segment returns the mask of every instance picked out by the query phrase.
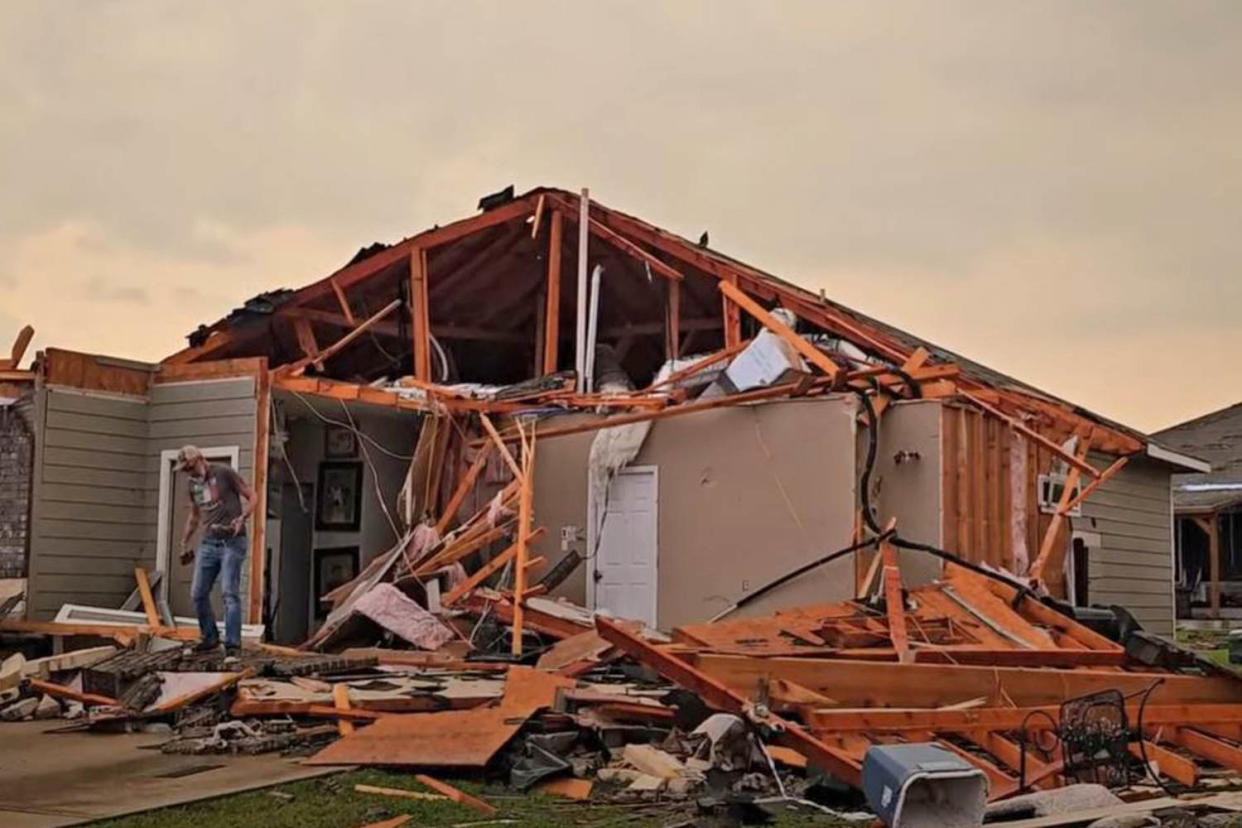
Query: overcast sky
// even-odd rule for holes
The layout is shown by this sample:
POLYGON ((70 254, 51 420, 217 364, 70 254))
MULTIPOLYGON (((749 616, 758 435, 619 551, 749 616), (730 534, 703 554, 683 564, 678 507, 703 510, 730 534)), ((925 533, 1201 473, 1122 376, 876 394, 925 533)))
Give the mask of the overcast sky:
POLYGON ((1242 399, 1242 215, 1242 3, 1055 2, 777 3, 162 2, 4 2, 0 15, 0 351, 26 321, 37 327, 36 344, 155 360, 180 348, 187 332, 264 289, 305 284, 337 268, 365 243, 391 240, 471 213, 479 195, 507 185, 589 187, 598 200, 692 237, 709 228, 714 247, 1131 425, 1153 430, 1242 399))

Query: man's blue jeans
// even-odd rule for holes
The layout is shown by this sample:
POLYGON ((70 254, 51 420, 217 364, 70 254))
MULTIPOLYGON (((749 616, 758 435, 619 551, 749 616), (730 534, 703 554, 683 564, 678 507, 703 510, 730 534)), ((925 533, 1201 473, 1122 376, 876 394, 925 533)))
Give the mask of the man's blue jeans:
POLYGON ((222 575, 221 583, 225 620, 225 645, 240 648, 241 632, 240 577, 247 550, 247 538, 243 535, 224 538, 204 537, 196 553, 196 563, 191 592, 197 614, 202 640, 208 643, 218 642, 219 634, 210 598, 213 586, 218 576, 222 575))

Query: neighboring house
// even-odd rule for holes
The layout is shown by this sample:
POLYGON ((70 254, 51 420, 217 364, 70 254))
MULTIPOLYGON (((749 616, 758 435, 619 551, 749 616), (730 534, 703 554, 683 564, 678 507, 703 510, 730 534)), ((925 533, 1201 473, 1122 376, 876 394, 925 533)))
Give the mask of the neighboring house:
POLYGON ((1166 429, 1155 435, 1163 444, 1205 459, 1211 466, 1211 472, 1179 475, 1174 478, 1175 535, 1177 550, 1177 582, 1185 597, 1178 610, 1181 616, 1242 619, 1242 404, 1236 404, 1166 429))
MULTIPOLYGON (((35 441, 28 605, 31 618, 49 618, 66 602, 114 608, 130 593, 135 565, 158 571, 174 612, 185 615, 187 574, 173 553, 185 500, 170 461, 177 445, 193 441, 253 479, 261 501, 245 578, 248 621, 266 623, 276 641, 300 641, 319 621, 320 597, 393 545, 424 516, 447 529, 482 506, 511 479, 509 469, 487 441, 478 414, 539 416, 533 499, 537 577, 574 551, 584 559, 553 594, 667 627, 706 618, 800 566, 856 539, 861 501, 870 501, 881 524, 894 520, 903 536, 1021 575, 1035 567, 1048 591, 1078 604, 1124 604, 1154 633, 1173 633, 1171 475, 1208 467, 1128 429, 728 257, 593 201, 581 229, 582 200, 573 192, 540 189, 485 198, 483 212, 392 244, 365 248, 345 267, 300 289, 269 292, 189 336, 189 346, 155 365, 48 349, 41 354, 31 400, 35 441), (740 398, 736 359, 725 382, 678 382, 675 395, 557 391, 567 371, 588 389, 644 388, 694 355, 744 353, 758 374, 772 367, 761 341, 777 341, 816 367, 774 372, 740 398), (648 426, 599 431, 603 408, 648 426), (869 490, 860 487, 873 433, 877 444, 869 490), (768 312, 778 305, 793 314, 796 335, 768 312), (593 302, 579 288, 601 266, 593 302), (630 462, 600 478, 608 459, 622 454, 630 462), (622 434, 635 439, 628 453, 607 442, 622 434), (881 413, 874 431, 859 394, 881 413), (587 330, 601 347, 590 365, 587 330)), ((873 553, 861 553, 797 577, 748 610, 851 598, 870 583, 873 553)), ((910 586, 937 577, 941 560, 905 550, 901 573, 910 586)))

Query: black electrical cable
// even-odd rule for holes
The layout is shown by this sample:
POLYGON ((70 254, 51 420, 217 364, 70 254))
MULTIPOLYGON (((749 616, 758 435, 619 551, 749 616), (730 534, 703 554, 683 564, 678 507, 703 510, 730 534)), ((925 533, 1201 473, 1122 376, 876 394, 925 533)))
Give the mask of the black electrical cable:
POLYGON ((829 563, 846 555, 878 544, 885 536, 863 540, 824 556, 783 575, 777 579, 746 595, 720 613, 713 617, 712 621, 718 620, 730 614, 736 610, 752 602, 768 592, 809 571, 829 563))
MULTIPOLYGON (((719 620, 783 584, 811 570, 825 565, 847 554, 877 545, 885 539, 899 548, 930 554, 1018 590, 1017 599, 1027 596, 1037 599, 1027 586, 937 547, 901 538, 896 532, 886 532, 877 524, 870 502, 870 482, 878 448, 878 441, 874 424, 879 421, 868 393, 855 388, 851 390, 856 394, 868 415, 868 437, 867 452, 860 481, 863 520, 875 536, 851 545, 804 565, 746 595, 713 617, 712 621, 719 620)), ((905 380, 911 399, 922 398, 921 389, 916 381, 901 369, 891 369, 905 380)), ((871 385, 877 389, 882 388, 874 377, 867 377, 871 385)))
MULTIPOLYGON (((868 446, 866 459, 860 481, 860 495, 863 518, 869 529, 878 536, 884 534, 875 519, 870 501, 870 479, 877 450, 876 424, 878 420, 873 403, 865 392, 853 389, 868 414, 868 446)), ((898 548, 927 553, 1018 590, 1018 597, 1025 595, 1035 597, 1028 587, 998 573, 976 564, 938 547, 906 539, 895 533, 888 540, 898 548)))
POLYGON ((1146 742, 1143 727, 1143 713, 1148 700, 1154 690, 1164 682, 1164 678, 1157 678, 1143 693, 1137 710, 1137 726, 1140 755, 1144 764, 1145 772, 1152 776, 1155 782, 1165 794, 1172 797, 1177 795, 1160 776, 1152 770, 1152 765, 1148 758, 1145 746, 1146 742))

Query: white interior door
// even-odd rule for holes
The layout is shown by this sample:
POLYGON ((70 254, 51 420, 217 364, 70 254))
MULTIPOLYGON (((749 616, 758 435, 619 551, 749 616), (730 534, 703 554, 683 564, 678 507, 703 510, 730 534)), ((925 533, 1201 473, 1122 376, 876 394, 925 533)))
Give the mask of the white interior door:
POLYGON ((595 608, 606 610, 618 617, 641 621, 655 627, 657 613, 658 507, 658 469, 654 465, 623 468, 611 484, 594 567, 595 608))

